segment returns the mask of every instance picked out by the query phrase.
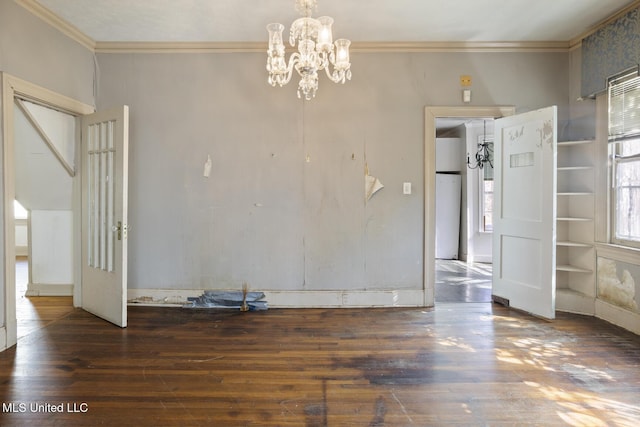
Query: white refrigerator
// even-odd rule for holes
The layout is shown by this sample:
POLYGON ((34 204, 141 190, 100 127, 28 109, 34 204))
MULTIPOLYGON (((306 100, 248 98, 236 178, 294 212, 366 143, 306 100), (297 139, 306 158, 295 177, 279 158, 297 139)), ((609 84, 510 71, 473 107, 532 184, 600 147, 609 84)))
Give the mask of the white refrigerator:
POLYGON ((436 235, 435 233, 436 246, 435 257, 438 259, 458 259, 459 242, 460 222, 461 184, 461 176, 458 174, 452 174, 436 173, 436 235))

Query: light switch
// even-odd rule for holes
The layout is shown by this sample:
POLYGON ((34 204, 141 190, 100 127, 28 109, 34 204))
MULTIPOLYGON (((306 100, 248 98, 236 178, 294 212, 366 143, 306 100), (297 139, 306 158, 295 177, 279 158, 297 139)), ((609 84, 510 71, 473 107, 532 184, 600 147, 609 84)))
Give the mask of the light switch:
POLYGON ((411 194, 412 190, 411 189, 411 183, 409 182, 404 182, 403 185, 403 194, 407 195, 411 194))
POLYGON ((468 103, 471 102, 471 90, 469 89, 464 89, 463 92, 463 101, 464 103, 468 103))

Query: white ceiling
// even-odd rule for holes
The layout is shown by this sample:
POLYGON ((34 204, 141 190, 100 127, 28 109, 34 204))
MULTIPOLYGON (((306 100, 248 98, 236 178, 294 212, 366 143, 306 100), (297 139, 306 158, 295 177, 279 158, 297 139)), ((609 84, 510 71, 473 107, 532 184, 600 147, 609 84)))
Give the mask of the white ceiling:
MULTIPOLYGON (((586 33, 604 20, 637 0, 318 0, 318 9, 314 16, 328 15, 334 17, 334 38, 349 38, 355 42, 526 42, 571 41, 586 33)), ((96 42, 265 42, 267 35, 265 27, 269 22, 282 22, 287 31, 292 21, 298 17, 294 7, 294 0, 19 0, 24 3, 37 2, 96 42)))

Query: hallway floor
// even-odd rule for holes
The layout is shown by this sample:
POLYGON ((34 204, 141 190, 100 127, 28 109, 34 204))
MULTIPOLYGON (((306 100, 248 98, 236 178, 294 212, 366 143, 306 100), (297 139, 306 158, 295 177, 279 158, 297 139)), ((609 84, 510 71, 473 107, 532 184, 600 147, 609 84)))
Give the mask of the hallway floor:
POLYGON ((444 260, 436 259, 436 274, 435 297, 436 303, 486 303, 491 302, 492 278, 492 264, 481 263, 467 264, 466 262, 457 260, 444 260))
POLYGON ((32 297, 26 297, 26 293, 29 280, 28 271, 28 263, 26 259, 21 257, 16 259, 16 302, 17 336, 18 340, 44 327, 51 322, 64 317, 73 311, 73 302, 72 297, 48 297, 44 296, 32 297))

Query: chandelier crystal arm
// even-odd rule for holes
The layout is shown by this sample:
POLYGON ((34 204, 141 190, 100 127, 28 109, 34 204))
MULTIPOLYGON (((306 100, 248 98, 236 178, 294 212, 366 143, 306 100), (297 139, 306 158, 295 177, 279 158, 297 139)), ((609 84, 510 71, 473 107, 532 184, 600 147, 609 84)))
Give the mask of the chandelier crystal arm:
POLYGON ((351 72, 349 69, 345 70, 338 69, 334 67, 333 71, 330 70, 330 66, 328 64, 325 68, 325 71, 328 78, 335 83, 340 83, 344 84, 346 80, 350 80, 351 76, 351 72))
POLYGON ((299 60, 299 55, 297 52, 292 54, 286 67, 284 72, 282 74, 283 78, 278 83, 281 87, 289 83, 293 75, 293 70, 295 66, 299 60))

